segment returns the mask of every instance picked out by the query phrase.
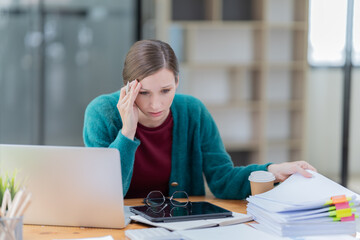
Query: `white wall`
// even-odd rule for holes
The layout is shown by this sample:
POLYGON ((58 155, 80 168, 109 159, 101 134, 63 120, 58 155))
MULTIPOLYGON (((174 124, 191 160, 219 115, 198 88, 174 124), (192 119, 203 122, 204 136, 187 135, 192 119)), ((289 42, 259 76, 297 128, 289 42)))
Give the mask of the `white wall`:
POLYGON ((352 95, 351 110, 350 143, 350 148, 351 150, 349 155, 350 159, 350 172, 352 177, 355 177, 355 173, 359 178, 360 176, 360 120, 360 68, 358 68, 353 72, 352 79, 352 90, 351 97, 352 95))
MULTIPOLYGON (((307 109, 307 160, 312 164, 322 173, 332 178, 338 179, 340 175, 341 149, 342 113, 343 73, 341 69, 313 69, 309 68, 307 91, 308 96, 307 109)), ((350 142, 350 149, 349 156, 351 176, 360 175, 360 149, 357 147, 360 143, 360 107, 359 103, 360 99, 360 69, 353 73, 352 86, 350 142)))

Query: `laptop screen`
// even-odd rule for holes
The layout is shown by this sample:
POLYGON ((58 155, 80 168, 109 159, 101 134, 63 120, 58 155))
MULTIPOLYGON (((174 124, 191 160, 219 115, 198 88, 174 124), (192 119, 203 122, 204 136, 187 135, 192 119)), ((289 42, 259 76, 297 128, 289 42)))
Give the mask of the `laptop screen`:
POLYGON ((32 193, 32 201, 24 216, 24 223, 29 224, 75 226, 113 228, 121 228, 125 227, 124 218, 123 193, 122 185, 120 155, 118 149, 51 146, 21 145, 0 145, 0 174, 11 173, 16 169, 18 182, 32 193))

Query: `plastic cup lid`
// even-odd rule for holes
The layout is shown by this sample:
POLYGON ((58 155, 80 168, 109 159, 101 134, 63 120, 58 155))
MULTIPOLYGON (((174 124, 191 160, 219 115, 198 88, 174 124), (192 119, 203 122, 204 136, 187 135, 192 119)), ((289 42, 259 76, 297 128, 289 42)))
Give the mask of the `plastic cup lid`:
POLYGON ((273 181, 275 180, 275 176, 270 172, 264 171, 255 171, 251 173, 248 179, 253 182, 268 182, 273 181))

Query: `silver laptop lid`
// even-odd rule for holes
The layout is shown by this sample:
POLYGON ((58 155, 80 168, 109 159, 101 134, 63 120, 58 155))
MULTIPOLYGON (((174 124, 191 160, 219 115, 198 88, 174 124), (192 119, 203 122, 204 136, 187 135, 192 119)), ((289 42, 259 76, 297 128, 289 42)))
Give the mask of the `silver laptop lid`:
POLYGON ((20 145, 0 145, 0 174, 11 173, 17 168, 17 181, 24 181, 23 185, 32 193, 32 201, 24 216, 24 223, 29 224, 75 226, 114 228, 124 228, 124 213, 120 155, 118 149, 50 146, 20 145))

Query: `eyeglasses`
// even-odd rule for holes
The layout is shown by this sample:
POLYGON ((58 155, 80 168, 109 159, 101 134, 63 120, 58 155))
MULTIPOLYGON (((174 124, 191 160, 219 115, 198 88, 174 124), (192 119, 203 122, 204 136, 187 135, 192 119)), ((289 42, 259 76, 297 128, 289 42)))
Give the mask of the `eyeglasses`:
POLYGON ((169 201, 170 204, 175 207, 170 210, 171 214, 174 210, 179 211, 183 211, 183 209, 190 205, 191 205, 188 195, 185 191, 176 191, 172 194, 170 198, 166 198, 160 191, 151 191, 144 200, 145 204, 150 208, 147 210, 150 210, 155 213, 159 213, 164 211, 163 210, 169 205, 165 202, 169 201))
POLYGON ((188 195, 185 191, 176 191, 172 194, 170 198, 168 199, 162 194, 162 192, 155 190, 157 191, 151 191, 144 200, 145 200, 145 204, 150 207, 158 207, 163 205, 166 201, 167 200, 174 206, 180 207, 184 207, 188 205, 190 203, 188 195))

